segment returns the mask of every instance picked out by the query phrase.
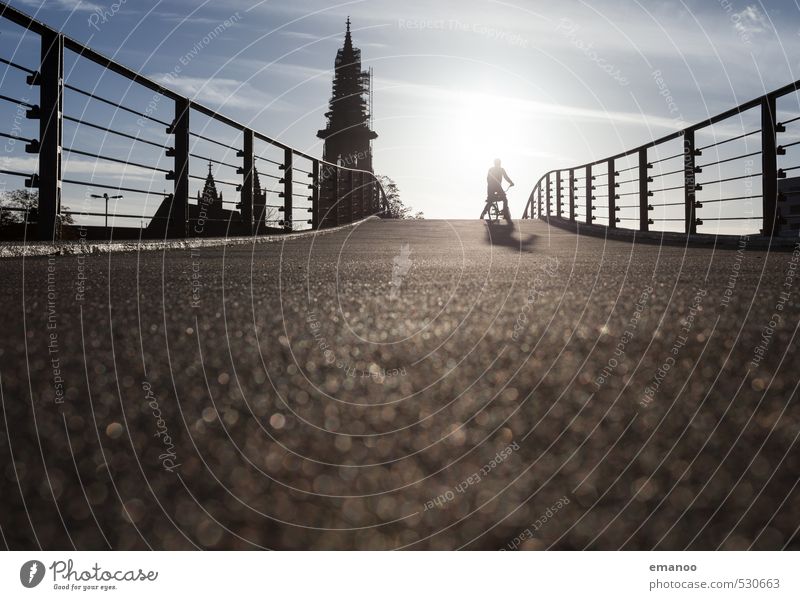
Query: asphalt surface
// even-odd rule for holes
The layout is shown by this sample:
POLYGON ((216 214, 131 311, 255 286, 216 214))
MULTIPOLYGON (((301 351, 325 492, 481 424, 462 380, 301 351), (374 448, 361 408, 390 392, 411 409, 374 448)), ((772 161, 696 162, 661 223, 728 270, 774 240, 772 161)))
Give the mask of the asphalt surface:
POLYGON ((13 549, 371 548, 468 549, 775 549, 800 547, 800 474, 797 341, 800 253, 664 246, 584 237, 534 221, 490 228, 478 221, 371 221, 325 236, 246 246, 0 260, 4 320, 0 334, 0 386, 2 393, 0 521, 4 546, 13 549))

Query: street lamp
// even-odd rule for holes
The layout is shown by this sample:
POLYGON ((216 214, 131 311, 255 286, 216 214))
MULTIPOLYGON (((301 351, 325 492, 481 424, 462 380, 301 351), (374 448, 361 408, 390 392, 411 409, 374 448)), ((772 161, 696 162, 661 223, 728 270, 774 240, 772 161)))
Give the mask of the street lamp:
POLYGON ((121 195, 110 196, 106 193, 105 193, 101 195, 92 194, 91 196, 92 198, 103 199, 105 200, 105 228, 108 229, 108 203, 109 199, 120 199, 124 197, 121 195))

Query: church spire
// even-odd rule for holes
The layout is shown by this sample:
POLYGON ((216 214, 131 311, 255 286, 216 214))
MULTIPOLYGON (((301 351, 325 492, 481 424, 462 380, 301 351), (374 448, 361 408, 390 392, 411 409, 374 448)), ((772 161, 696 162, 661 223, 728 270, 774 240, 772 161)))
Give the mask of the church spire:
POLYGON ((259 174, 256 167, 254 165, 253 172, 253 183, 254 193, 258 195, 262 194, 262 190, 260 181, 259 174))
POLYGON ((221 195, 218 195, 212 172, 212 164, 210 160, 208 163, 208 172, 203 189, 199 197, 206 203, 215 203, 222 200, 221 195))
MULTIPOLYGON (((347 54, 351 54, 353 50, 353 46, 350 25, 351 27, 351 21, 348 15, 346 22, 346 32, 344 44, 344 49, 347 54)), ((349 57, 351 61, 353 59, 349 57)))

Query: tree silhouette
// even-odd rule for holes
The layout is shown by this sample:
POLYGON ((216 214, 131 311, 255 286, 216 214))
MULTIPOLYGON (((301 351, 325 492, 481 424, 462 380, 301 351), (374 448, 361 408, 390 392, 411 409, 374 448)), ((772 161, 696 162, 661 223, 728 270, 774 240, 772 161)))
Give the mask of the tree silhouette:
POLYGON ((405 206, 401 198, 398 186, 390 177, 381 174, 378 179, 385 193, 387 205, 387 210, 380 214, 381 218, 402 219, 424 219, 424 213, 420 210, 412 216, 411 213, 413 208, 405 206))
MULTIPOLYGON (((39 195, 37 190, 32 190, 24 188, 4 192, 0 198, 0 227, 6 226, 27 221, 31 223, 38 221, 38 211, 39 195), (24 209, 22 210, 1 210, 5 208, 24 209)), ((74 224, 74 220, 72 214, 63 214, 63 210, 69 210, 69 207, 62 205, 62 214, 60 218, 62 224, 74 224)))

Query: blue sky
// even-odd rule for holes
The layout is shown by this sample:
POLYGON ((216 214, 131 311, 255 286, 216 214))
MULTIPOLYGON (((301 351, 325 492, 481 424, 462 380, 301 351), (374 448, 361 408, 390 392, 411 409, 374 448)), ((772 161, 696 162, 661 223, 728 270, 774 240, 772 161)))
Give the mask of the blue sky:
MULTIPOLYGON (((116 5, 105 0, 14 0, 10 3, 124 64, 295 147, 319 155, 322 149, 315 132, 323 126, 336 49, 341 45, 345 18, 352 17, 355 44, 361 48, 365 66, 375 69, 375 169, 396 179, 406 202, 429 217, 466 218, 481 212, 486 170, 497 155, 517 184, 512 196, 512 212, 518 217, 532 186, 544 171, 594 160, 667 133, 799 78, 800 8, 795 1, 620 2, 612 0, 586 2, 437 0, 326 2, 314 0, 270 1, 234 0, 200 3, 188 0, 127 0, 116 5), (201 40, 227 19, 231 24, 208 44, 201 40)), ((144 109, 149 96, 107 75, 76 67, 74 81, 97 84, 109 94, 144 109)), ((0 45, 4 55, 29 65, 35 60, 36 43, 21 41, 13 26, 1 25, 0 45)), ((708 134, 723 136, 749 125, 749 115, 708 134)), ((780 107, 788 113, 798 111, 794 95, 780 107)), ((6 89, 11 85, 10 72, 2 82, 6 89)))

